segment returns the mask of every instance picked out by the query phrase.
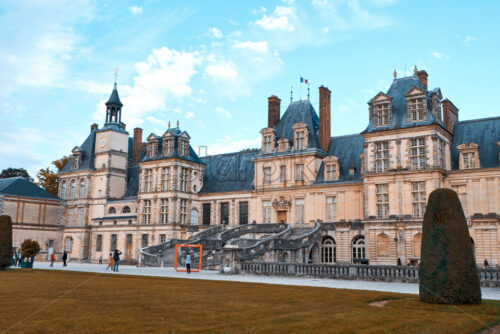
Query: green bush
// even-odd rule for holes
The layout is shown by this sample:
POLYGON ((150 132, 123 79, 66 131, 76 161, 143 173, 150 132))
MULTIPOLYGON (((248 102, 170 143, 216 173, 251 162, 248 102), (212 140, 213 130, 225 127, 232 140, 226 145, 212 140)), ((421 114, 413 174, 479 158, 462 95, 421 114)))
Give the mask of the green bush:
POLYGON ((40 250, 40 246, 38 242, 34 240, 29 239, 25 239, 21 245, 21 251, 22 255, 24 258, 28 258, 36 256, 39 252, 40 250))

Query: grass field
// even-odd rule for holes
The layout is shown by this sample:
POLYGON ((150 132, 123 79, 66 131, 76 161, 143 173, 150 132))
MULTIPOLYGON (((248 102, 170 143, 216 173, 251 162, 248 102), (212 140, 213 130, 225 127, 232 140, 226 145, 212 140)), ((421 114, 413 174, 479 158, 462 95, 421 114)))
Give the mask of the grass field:
POLYGON ((220 333, 350 333, 471 333, 500 322, 500 301, 485 301, 479 306, 464 306, 432 305, 420 303, 417 296, 391 293, 261 284, 130 276, 22 269, 0 272, 0 333, 197 333, 201 332, 220 333), (370 301, 391 300, 383 307, 369 306, 370 301))

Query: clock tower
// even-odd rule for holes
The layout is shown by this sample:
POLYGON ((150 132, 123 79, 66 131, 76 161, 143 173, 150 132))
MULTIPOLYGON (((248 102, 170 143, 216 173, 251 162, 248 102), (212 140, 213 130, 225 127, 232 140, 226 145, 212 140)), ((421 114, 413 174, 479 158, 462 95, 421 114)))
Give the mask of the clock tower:
POLYGON ((119 198, 123 196, 126 189, 128 161, 129 133, 124 129, 124 125, 121 121, 121 111, 123 105, 119 98, 116 83, 110 97, 106 104, 106 121, 103 128, 99 129, 96 133, 94 152, 94 164, 96 171, 90 197, 105 199, 119 198))

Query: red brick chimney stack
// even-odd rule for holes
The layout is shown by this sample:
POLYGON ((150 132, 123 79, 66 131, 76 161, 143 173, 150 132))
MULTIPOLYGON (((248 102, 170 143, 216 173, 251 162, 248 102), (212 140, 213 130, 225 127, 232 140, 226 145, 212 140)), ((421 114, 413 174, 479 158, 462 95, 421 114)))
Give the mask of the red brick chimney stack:
POLYGON ((133 144, 132 161, 135 162, 140 162, 141 158, 142 144, 142 136, 143 130, 140 128, 135 128, 134 131, 133 144))
POLYGON ((453 133, 453 128, 454 124, 458 122, 458 109, 450 100, 446 99, 445 98, 442 102, 443 118, 444 123, 447 129, 450 133, 453 133))
POLYGON ((319 140, 322 150, 327 153, 331 135, 331 91, 327 87, 321 86, 319 89, 319 140))
POLYGON ((272 128, 279 122, 280 118, 280 103, 281 101, 277 96, 273 95, 268 98, 268 128, 272 128))
POLYGON ((428 87, 427 83, 428 79, 428 75, 426 71, 425 70, 421 70, 419 71, 415 70, 415 74, 417 75, 425 90, 427 91, 427 87, 428 87))
POLYGON ((98 124, 94 123, 91 125, 91 133, 95 130, 99 129, 98 128, 98 124))

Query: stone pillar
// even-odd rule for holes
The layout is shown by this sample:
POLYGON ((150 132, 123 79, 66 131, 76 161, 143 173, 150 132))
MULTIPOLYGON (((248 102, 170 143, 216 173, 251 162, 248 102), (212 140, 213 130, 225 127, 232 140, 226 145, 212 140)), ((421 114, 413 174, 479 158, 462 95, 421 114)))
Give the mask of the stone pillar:
POLYGON ((9 268, 12 264, 12 222, 11 217, 3 214, 0 218, 0 270, 5 270, 9 268))

